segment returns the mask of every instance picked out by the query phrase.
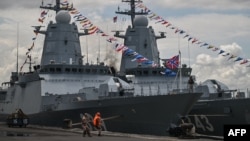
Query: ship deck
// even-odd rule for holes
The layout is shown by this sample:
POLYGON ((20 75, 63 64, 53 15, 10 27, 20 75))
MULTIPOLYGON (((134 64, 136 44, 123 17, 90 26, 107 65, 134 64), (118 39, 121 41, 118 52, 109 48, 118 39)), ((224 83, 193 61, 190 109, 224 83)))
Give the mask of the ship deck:
MULTIPOLYGON (((57 140, 64 141, 72 140, 77 141, 82 141, 83 139, 87 141, 96 141, 102 139, 100 140, 107 141, 118 141, 116 140, 123 141, 148 141, 152 140, 157 141, 189 141, 194 140, 194 138, 181 138, 165 136, 159 136, 145 135, 133 134, 117 133, 105 131, 102 132, 102 136, 101 137, 97 136, 97 131, 91 131, 92 137, 82 137, 82 130, 79 128, 66 129, 51 127, 44 127, 32 125, 28 125, 28 127, 24 128, 15 127, 9 128, 4 122, 0 123, 0 140, 3 141, 17 141, 21 140, 30 141, 36 140, 51 141, 57 140)), ((223 140, 223 137, 207 136, 198 135, 195 139, 196 141, 206 141, 219 140, 223 140)))

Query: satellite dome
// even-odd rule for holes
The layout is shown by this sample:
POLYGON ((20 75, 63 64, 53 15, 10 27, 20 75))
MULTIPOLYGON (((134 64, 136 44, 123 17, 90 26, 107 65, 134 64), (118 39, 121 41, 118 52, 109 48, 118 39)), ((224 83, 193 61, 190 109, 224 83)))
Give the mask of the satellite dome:
POLYGON ((148 20, 145 16, 139 15, 140 16, 136 16, 134 20, 134 25, 137 26, 144 26, 144 27, 148 26, 148 20))
POLYGON ((57 23, 70 23, 71 17, 68 11, 62 10, 58 12, 55 18, 57 23))

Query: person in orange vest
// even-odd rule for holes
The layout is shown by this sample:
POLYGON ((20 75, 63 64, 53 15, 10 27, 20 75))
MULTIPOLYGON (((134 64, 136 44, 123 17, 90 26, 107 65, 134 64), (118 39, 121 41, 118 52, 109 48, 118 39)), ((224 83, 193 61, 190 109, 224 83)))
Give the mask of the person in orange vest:
POLYGON ((95 115, 94 119, 93 120, 93 124, 98 131, 98 136, 101 136, 102 126, 101 128, 102 124, 102 121, 100 112, 97 112, 95 115))

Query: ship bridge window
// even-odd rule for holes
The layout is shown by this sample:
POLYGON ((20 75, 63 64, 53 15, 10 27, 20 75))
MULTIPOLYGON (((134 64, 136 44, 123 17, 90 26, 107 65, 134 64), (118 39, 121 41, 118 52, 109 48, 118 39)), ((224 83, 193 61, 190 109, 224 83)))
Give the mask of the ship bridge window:
POLYGON ((70 72, 70 68, 65 68, 65 72, 70 72))
POLYGON ((148 75, 148 71, 146 70, 144 71, 143 72, 144 75, 148 75))
POLYGON ((90 69, 86 69, 86 73, 90 73, 90 69))
POLYGON ((55 68, 50 68, 50 72, 55 72, 55 68))
POLYGON ((72 72, 77 72, 77 70, 78 69, 74 68, 73 67, 72 72))
POLYGON ((152 74, 155 75, 157 74, 157 71, 152 71, 152 74))
POLYGON ((134 75, 137 74, 133 71, 131 71, 130 74, 134 75))
POLYGON ((61 68, 56 68, 56 72, 61 72, 61 68))
POLYGON ((93 73, 97 73, 97 69, 93 69, 92 71, 93 73))
POLYGON ((100 69, 99 72, 100 74, 104 74, 104 70, 102 69, 100 69))
POLYGON ((142 75, 142 72, 141 71, 137 71, 137 72, 138 75, 142 75))

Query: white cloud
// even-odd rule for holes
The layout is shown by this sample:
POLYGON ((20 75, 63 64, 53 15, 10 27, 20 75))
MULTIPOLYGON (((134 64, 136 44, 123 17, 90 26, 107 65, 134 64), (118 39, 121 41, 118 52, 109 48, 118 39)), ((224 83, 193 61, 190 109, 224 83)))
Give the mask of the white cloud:
POLYGON ((172 18, 169 19, 175 26, 184 30, 190 34, 190 35, 195 37, 199 39, 200 40, 206 41, 210 43, 219 43, 216 45, 220 45, 220 43, 228 43, 228 40, 233 40, 233 39, 237 40, 241 38, 246 36, 250 36, 250 32, 248 32, 248 28, 250 25, 250 18, 242 15, 232 15, 226 14, 210 13, 207 13, 203 14, 197 14, 189 15, 184 17, 172 18))
MULTIPOLYGON (((201 54, 197 56, 196 61, 192 66, 193 70, 193 74, 196 75, 198 82, 202 82, 206 80, 207 79, 216 79, 224 83, 233 89, 245 89, 249 87, 250 83, 250 81, 248 81, 250 77, 250 67, 245 67, 248 65, 244 64, 242 65, 239 63, 243 61, 234 62, 235 59, 229 59, 229 56, 225 56, 219 55, 217 57, 213 57, 209 55, 205 54, 201 54)), ((242 49, 240 46, 235 43, 234 43, 230 45, 222 45, 221 48, 235 54, 240 54, 242 49)))
MULTIPOLYGON (((189 1, 183 0, 161 0, 157 1, 154 1, 154 3, 158 6, 168 8, 189 8, 204 9, 221 10, 225 10, 229 9, 240 10, 249 9, 250 1, 246 0, 237 0, 239 1, 231 0, 187 0, 189 1)), ((149 1, 146 2, 149 3, 149 1)))

